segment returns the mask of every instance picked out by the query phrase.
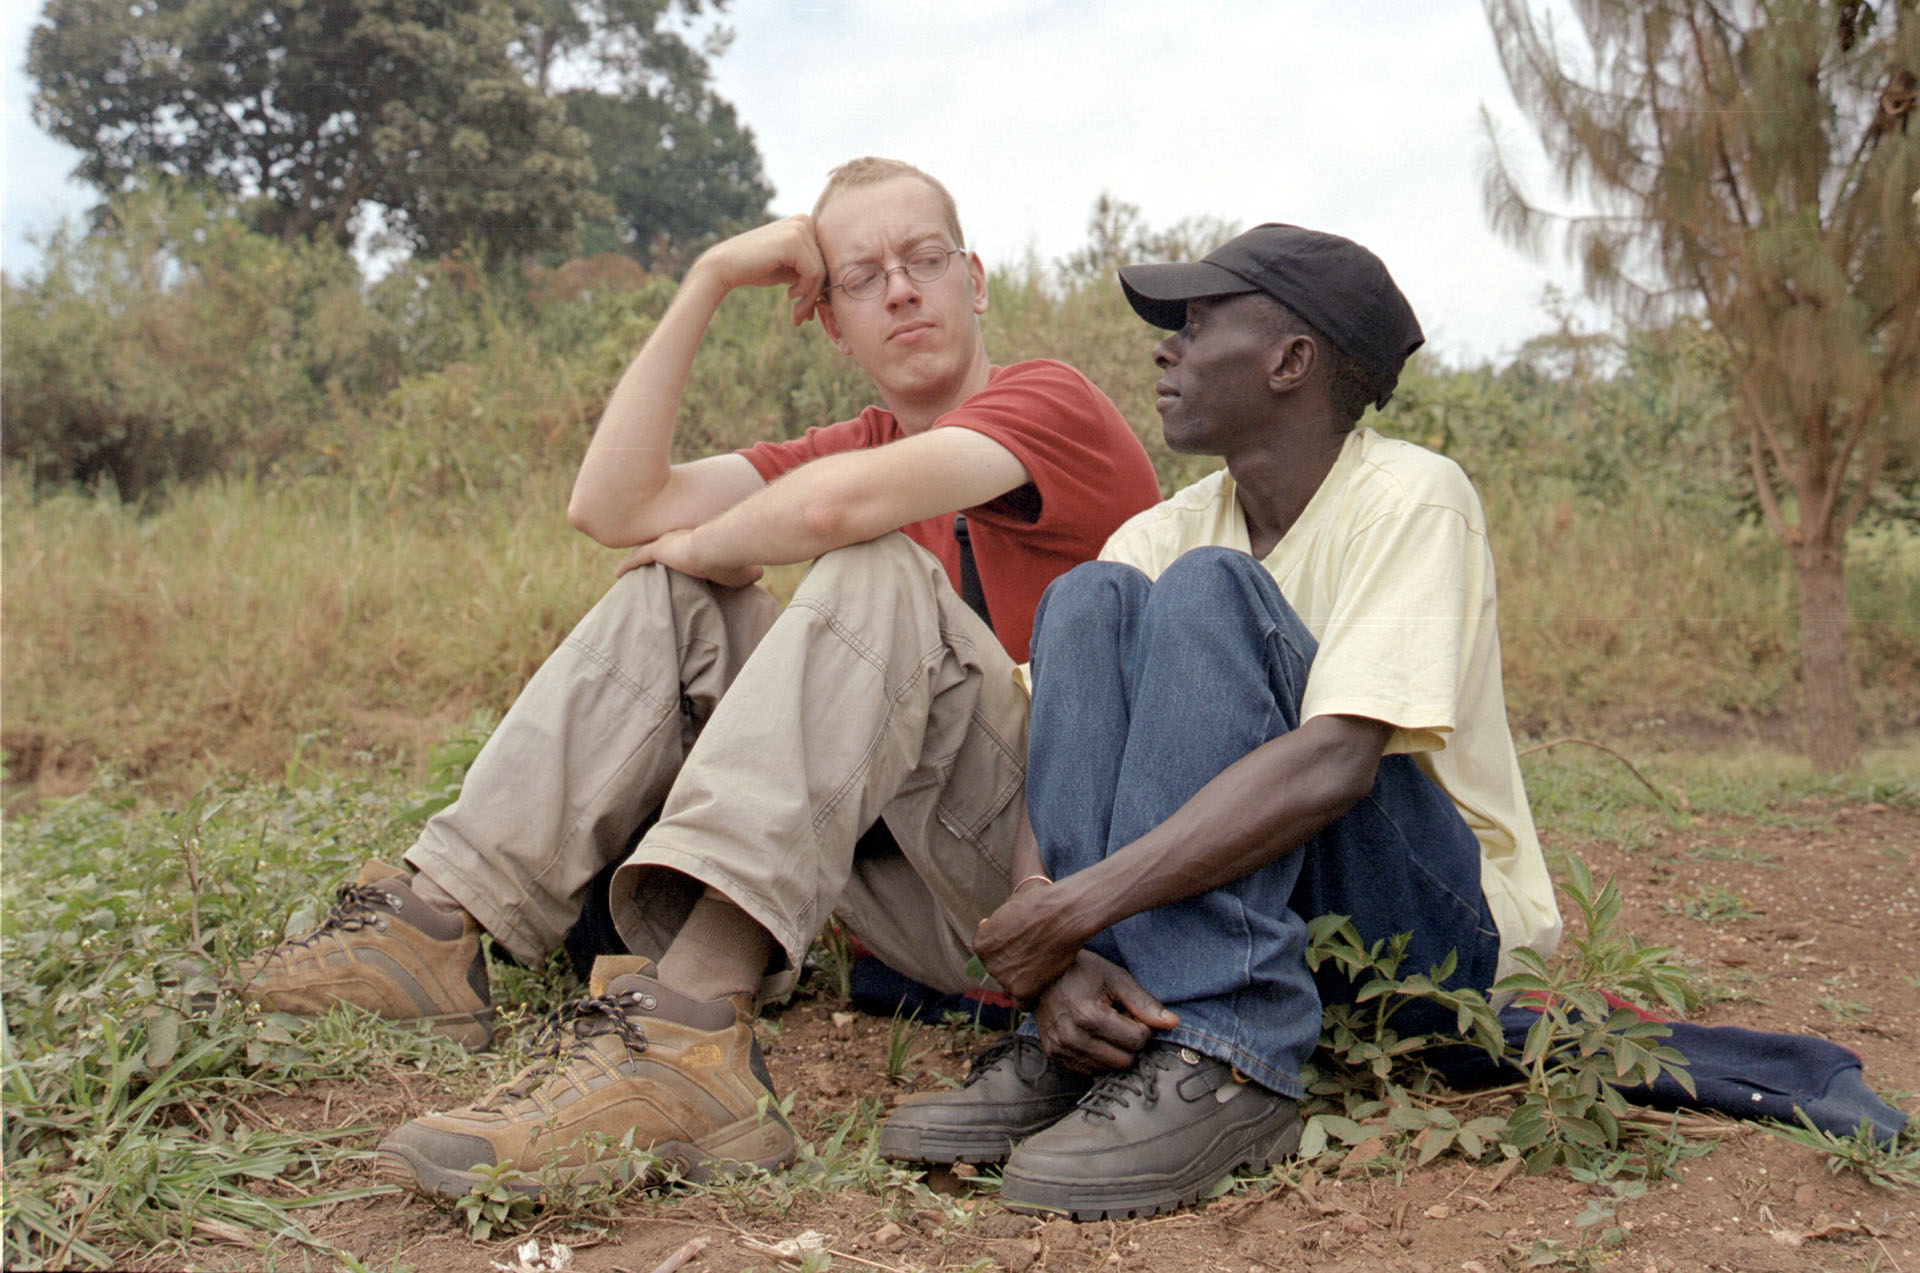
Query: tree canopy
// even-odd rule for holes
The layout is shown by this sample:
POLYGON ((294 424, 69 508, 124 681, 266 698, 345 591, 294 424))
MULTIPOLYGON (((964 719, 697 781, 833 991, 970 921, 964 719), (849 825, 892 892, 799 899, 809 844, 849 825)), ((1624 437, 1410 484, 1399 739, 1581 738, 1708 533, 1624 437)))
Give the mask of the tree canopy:
POLYGON ((490 254, 567 250, 583 226, 628 220, 620 240, 646 250, 657 234, 687 238, 763 212, 768 195, 751 137, 709 89, 709 56, 724 47, 724 36, 696 45, 668 22, 701 14, 701 0, 392 0, 50 0, 29 44, 28 70, 36 82, 35 119, 85 154, 78 174, 110 195, 153 175, 204 179, 224 193, 257 199, 258 226, 283 238, 324 236, 350 244, 371 208, 415 250, 435 256, 477 240, 490 254), (699 181, 657 182, 651 198, 672 207, 639 218, 621 203, 622 166, 614 158, 672 176, 699 166, 699 181), (569 110, 569 97, 584 91, 601 100, 599 116, 569 110))
MULTIPOLYGON (((1590 292, 1641 322, 1682 310, 1702 316, 1726 348, 1733 422, 1745 433, 1758 505, 1793 560, 1800 590, 1802 665, 1812 758, 1825 769, 1846 766, 1858 756, 1858 734, 1848 653, 1844 585, 1845 538, 1888 466, 1912 455, 1920 403, 1920 209, 1911 202, 1920 179, 1920 128, 1911 128, 1920 76, 1920 13, 1888 0, 1571 0, 1584 48, 1568 47, 1529 0, 1484 0, 1498 50, 1516 97, 1541 135, 1564 190, 1592 197, 1600 212, 1564 220, 1590 292)), ((1494 225, 1519 241, 1534 242, 1557 220, 1525 196, 1496 150, 1486 189, 1494 225)))

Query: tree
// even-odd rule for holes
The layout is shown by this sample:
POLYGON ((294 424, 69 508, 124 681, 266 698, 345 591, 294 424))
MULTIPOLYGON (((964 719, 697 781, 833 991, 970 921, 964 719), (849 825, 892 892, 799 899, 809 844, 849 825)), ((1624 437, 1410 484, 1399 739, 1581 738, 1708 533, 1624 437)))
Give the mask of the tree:
POLYGON ((739 127, 731 106, 708 93, 693 111, 678 111, 659 97, 648 95, 626 97, 580 89, 565 96, 568 121, 586 133, 596 174, 595 190, 607 198, 612 215, 582 228, 582 251, 618 251, 657 265, 677 266, 711 240, 764 219, 771 195, 750 130, 739 127))
MULTIPOLYGON (((1568 50, 1529 0, 1483 0, 1509 82, 1553 158, 1563 190, 1589 196, 1599 212, 1565 219, 1589 291, 1640 324, 1685 311, 1702 316, 1726 349, 1731 417, 1743 435, 1759 507, 1792 561, 1799 591, 1801 660, 1811 759, 1826 771, 1857 762, 1859 733, 1849 653, 1845 583, 1846 537, 1889 465, 1913 453, 1920 394, 1920 210, 1910 200, 1920 179, 1920 128, 1911 127, 1920 75, 1920 13, 1891 0, 1571 0, 1586 52, 1568 50)), ((1525 199, 1495 142, 1485 189, 1491 218, 1508 237, 1534 245, 1554 218, 1525 199)))
POLYGON ((675 8, 691 18, 703 0, 295 0, 50 0, 30 43, 28 68, 37 85, 35 116, 42 126, 85 152, 78 174, 111 196, 156 175, 205 179, 224 193, 257 200, 258 227, 285 239, 319 236, 350 244, 371 208, 413 248, 435 256, 476 240, 491 256, 566 249, 582 225, 611 216, 611 201, 596 190, 589 135, 569 120, 565 97, 548 86, 565 71, 617 75, 624 90, 700 104, 706 91, 707 54, 659 25, 675 8))
POLYGON ((732 106, 710 91, 711 63, 731 42, 731 31, 713 27, 698 46, 665 25, 675 8, 689 24, 704 13, 705 0, 520 0, 522 29, 517 51, 532 82, 565 102, 568 122, 587 134, 597 190, 612 211, 583 230, 583 251, 621 251, 646 262, 678 264, 708 241, 764 219, 772 195, 750 130, 740 127, 732 106))

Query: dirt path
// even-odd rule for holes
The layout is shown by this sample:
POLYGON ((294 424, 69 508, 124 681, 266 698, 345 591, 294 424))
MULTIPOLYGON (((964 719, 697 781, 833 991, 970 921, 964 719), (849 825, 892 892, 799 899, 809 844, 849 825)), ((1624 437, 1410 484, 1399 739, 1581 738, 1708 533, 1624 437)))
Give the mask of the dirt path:
MULTIPOLYGON (((1875 1187, 1854 1173, 1829 1173, 1825 1156, 1740 1123, 1697 1116, 1681 1122, 1688 1143, 1713 1146, 1617 1209, 1618 1245, 1582 1253, 1575 1217, 1603 1192, 1560 1173, 1532 1179, 1444 1158, 1424 1168, 1376 1162, 1370 1174, 1322 1177, 1296 1171, 1289 1183, 1234 1192, 1201 1208, 1152 1220, 1075 1225, 1012 1215, 963 1181, 935 1180, 951 1201, 934 1205, 901 1188, 824 1193, 796 1185, 646 1198, 626 1202, 619 1221, 598 1235, 557 1226, 534 1237, 568 1243, 579 1273, 649 1273, 691 1241, 707 1240, 687 1271, 800 1268, 761 1249, 810 1231, 824 1236, 835 1270, 1280 1270, 1490 1273, 1524 1266, 1654 1273, 1880 1270, 1920 1273, 1920 1193, 1875 1187)), ((1869 1085, 1914 1112, 1920 1077, 1920 814, 1873 804, 1832 809, 1812 805, 1760 820, 1705 821, 1630 851, 1603 845, 1571 845, 1600 876, 1615 875, 1627 897, 1622 927, 1699 965, 1709 999, 1697 1021, 1819 1034, 1861 1054, 1869 1085)), ((933 1028, 916 1039, 909 1089, 885 1081, 888 1024, 818 999, 798 1000, 769 1027, 768 1061, 802 1131, 832 1125, 857 1099, 879 1105, 962 1072, 969 1038, 933 1028)), ((345 1205, 316 1220, 314 1231, 379 1269, 398 1259, 424 1270, 513 1269, 516 1241, 473 1244, 450 1215, 397 1196, 345 1205)), ((368 1107, 369 1091, 308 1091, 273 1112, 318 1125, 346 1106, 379 1126, 459 1096, 407 1075, 368 1107)), ((259 1257, 211 1242, 196 1251, 196 1267, 247 1267, 259 1257)))

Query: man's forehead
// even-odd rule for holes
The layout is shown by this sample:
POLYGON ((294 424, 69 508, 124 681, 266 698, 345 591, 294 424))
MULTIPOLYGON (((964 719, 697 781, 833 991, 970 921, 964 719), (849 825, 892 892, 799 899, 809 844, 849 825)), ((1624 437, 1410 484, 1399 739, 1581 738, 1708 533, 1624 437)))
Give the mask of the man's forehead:
POLYGON ((896 249, 932 238, 946 238, 950 233, 937 195, 924 183, 908 176, 836 192, 815 219, 815 231, 823 252, 831 258, 896 249))

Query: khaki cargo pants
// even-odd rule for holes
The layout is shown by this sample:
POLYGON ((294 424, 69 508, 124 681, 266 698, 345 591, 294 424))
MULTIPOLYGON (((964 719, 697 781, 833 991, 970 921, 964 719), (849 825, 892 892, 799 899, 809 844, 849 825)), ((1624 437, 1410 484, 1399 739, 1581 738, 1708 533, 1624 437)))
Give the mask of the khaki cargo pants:
POLYGON ((946 992, 965 989, 973 928, 1008 895, 1011 848, 1024 807, 1027 706, 1008 655, 952 588, 937 560, 898 532, 820 557, 783 612, 761 588, 725 589, 653 565, 623 575, 533 677, 471 767, 458 800, 430 821, 405 858, 456 897, 517 960, 535 962, 559 946, 581 911, 588 882, 623 855, 632 831, 657 807, 661 817, 616 871, 610 900, 615 924, 633 952, 658 957, 707 884, 726 895, 772 933, 788 962, 762 983, 763 998, 789 990, 813 936, 835 912, 891 967, 946 992), (854 855, 860 834, 883 817, 899 852, 854 855))

